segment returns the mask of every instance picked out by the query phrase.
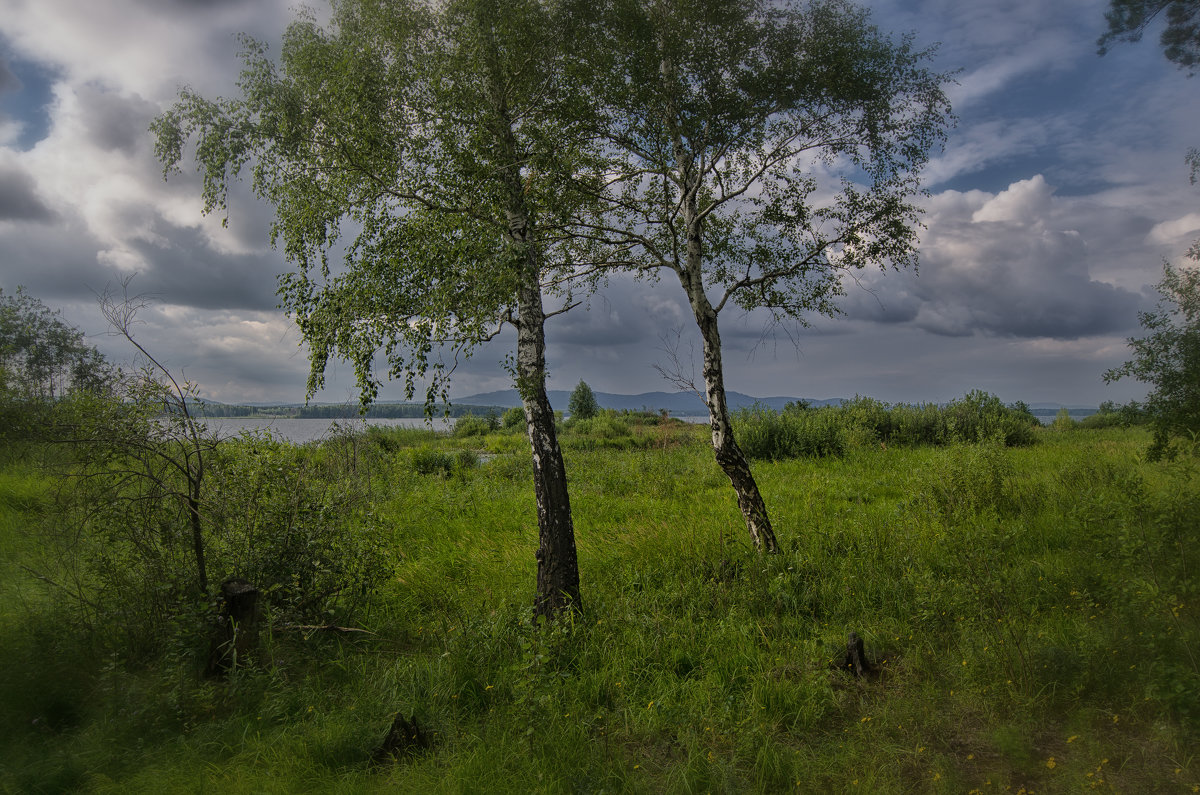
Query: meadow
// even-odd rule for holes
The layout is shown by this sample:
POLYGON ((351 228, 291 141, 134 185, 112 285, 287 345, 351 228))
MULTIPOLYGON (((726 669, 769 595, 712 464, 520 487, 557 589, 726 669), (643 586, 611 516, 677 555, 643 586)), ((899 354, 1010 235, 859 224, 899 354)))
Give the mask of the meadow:
MULTIPOLYGON (((321 499, 349 495, 346 510, 315 513, 310 521, 335 523, 323 544, 349 544, 371 568, 359 597, 330 600, 325 621, 343 632, 268 616, 259 651, 221 678, 203 677, 203 647, 183 628, 129 651, 128 632, 112 616, 138 620, 136 605, 90 621, 57 593, 44 539, 58 517, 59 486, 37 453, 5 454, 0 472, 0 786, 5 792, 955 792, 1200 792, 1200 466, 1192 451, 1160 463, 1143 460, 1150 434, 1140 428, 1039 427, 1022 446, 987 441, 905 444, 855 434, 826 456, 762 457, 753 463, 783 550, 775 556, 756 555, 702 427, 604 415, 563 432, 582 577, 582 611, 549 627, 531 625, 536 527, 527 443, 521 434, 484 428, 458 437, 391 428, 300 447, 248 440, 226 442, 232 459, 299 473, 321 499), (390 759, 374 754, 397 713, 414 718, 428 743, 390 759), (861 678, 839 668, 849 631, 858 632, 878 673, 861 678)), ((244 471, 222 483, 231 492, 252 478, 244 471)))

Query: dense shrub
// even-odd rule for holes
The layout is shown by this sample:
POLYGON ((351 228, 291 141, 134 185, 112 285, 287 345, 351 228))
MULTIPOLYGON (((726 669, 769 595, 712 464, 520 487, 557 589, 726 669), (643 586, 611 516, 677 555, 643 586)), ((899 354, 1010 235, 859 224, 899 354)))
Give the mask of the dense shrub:
POLYGON ((365 512, 365 482, 349 470, 325 471, 324 462, 310 450, 262 436, 247 436, 218 446, 210 474, 212 500, 207 509, 212 528, 209 545, 211 566, 221 579, 239 575, 257 586, 276 615, 293 620, 317 621, 336 609, 343 613, 357 609, 391 574, 381 534, 365 512))
POLYGON ((1007 446, 1020 446, 1032 444, 1035 440, 1036 419, 1024 411, 1006 406, 994 395, 976 389, 957 401, 950 402, 945 409, 947 434, 950 441, 973 442, 994 439, 1000 440, 1007 446))
POLYGON ((483 436, 499 428, 499 419, 493 415, 481 417, 469 413, 456 420, 452 435, 457 438, 464 438, 474 436, 483 436))
POLYGON ((846 430, 836 409, 794 410, 777 413, 765 407, 757 406, 737 413, 734 419, 735 435, 745 454, 751 458, 779 460, 787 458, 833 456, 842 455, 846 449, 846 430))
POLYGON ((572 419, 564 427, 564 444, 575 449, 620 448, 634 446, 635 440, 632 429, 625 415, 607 408, 586 419, 572 419))
POLYGON ((871 398, 858 397, 839 406, 828 406, 814 409, 804 404, 790 404, 779 414, 761 405, 739 412, 734 419, 735 432, 745 454, 752 458, 778 459, 838 455, 853 447, 882 445, 889 446, 943 445, 958 442, 973 442, 996 439, 1008 446, 1029 445, 1035 440, 1036 419, 1025 408, 1004 406, 997 397, 976 390, 944 407, 931 404, 891 406, 871 398))
POLYGON ((519 430, 524 429, 526 421, 524 409, 520 407, 512 407, 505 411, 502 417, 502 428, 508 431, 519 430))

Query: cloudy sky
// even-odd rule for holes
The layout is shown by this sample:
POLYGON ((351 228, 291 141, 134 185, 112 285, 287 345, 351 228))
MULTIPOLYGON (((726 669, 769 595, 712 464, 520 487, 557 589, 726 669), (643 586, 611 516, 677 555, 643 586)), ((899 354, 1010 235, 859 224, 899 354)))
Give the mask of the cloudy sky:
MULTIPOLYGON (((1095 54, 1108 0, 868 0, 876 24, 885 31, 914 32, 920 44, 940 44, 934 67, 959 74, 948 90, 959 121, 944 150, 930 163, 920 273, 865 273, 843 301, 844 316, 805 328, 767 331, 762 317, 729 310, 722 316, 728 388, 757 396, 873 396, 886 401, 945 401, 978 387, 1005 399, 1087 405, 1140 398, 1146 388, 1136 383, 1102 384, 1101 373, 1125 360, 1125 338, 1138 334, 1137 311, 1152 307, 1164 257, 1177 261, 1200 231, 1200 187, 1190 186, 1183 155, 1200 140, 1200 85, 1164 60, 1154 31, 1142 43, 1095 54)), ((164 183, 147 127, 186 84, 209 96, 233 94, 238 67, 236 33, 247 32, 274 45, 296 9, 291 0, 0 0, 0 287, 9 294, 20 284, 83 330, 113 359, 127 360, 129 351, 103 332, 94 294, 134 273, 133 290, 156 295, 155 307, 143 313, 138 338, 213 399, 227 402, 303 400, 307 360, 297 332, 276 305, 276 278, 288 265, 266 242, 271 211, 243 190, 232 196, 228 228, 201 216, 197 180, 189 173, 164 183)), ((683 329, 681 354, 689 353, 691 317, 676 285, 615 282, 584 310, 557 317, 548 326, 551 387, 569 389, 582 378, 598 391, 633 393, 671 389, 655 370, 663 338, 683 329)), ((514 342, 510 334, 484 349, 457 371, 452 394, 463 395, 509 386, 500 363, 514 342)), ((316 401, 340 401, 356 397, 349 366, 341 365, 316 401)), ((385 400, 402 396, 394 385, 380 393, 385 400)))

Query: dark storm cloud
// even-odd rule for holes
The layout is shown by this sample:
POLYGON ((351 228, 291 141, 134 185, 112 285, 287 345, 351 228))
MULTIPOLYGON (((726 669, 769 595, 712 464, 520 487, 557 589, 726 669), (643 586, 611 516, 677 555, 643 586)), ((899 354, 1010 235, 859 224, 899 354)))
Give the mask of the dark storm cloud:
POLYGON ((56 218, 55 213, 46 206, 38 195, 34 180, 27 174, 17 169, 0 167, 0 221, 20 221, 49 222, 56 218))
POLYGON ((941 336, 966 337, 978 334, 1005 337, 1071 339, 1126 330, 1135 321, 1140 295, 1090 277, 1090 265, 1100 259, 1077 230, 1056 228, 1067 220, 1052 199, 1053 189, 1039 176, 1015 183, 997 195, 945 193, 933 202, 928 233, 923 237, 920 274, 892 274, 870 280, 871 293, 851 288, 845 306, 850 316, 886 324, 907 323, 941 336))
POLYGON ((89 87, 80 91, 78 95, 83 122, 86 126, 89 140, 104 151, 120 151, 132 156, 141 146, 149 144, 150 136, 147 130, 151 121, 159 112, 157 106, 139 97, 127 97, 89 87))
POLYGON ((628 345, 641 345, 656 338, 659 329, 672 322, 678 323, 684 316, 685 304, 668 290, 628 278, 617 278, 612 281, 604 292, 591 298, 588 302, 551 321, 548 331, 558 345, 575 346, 587 349, 628 345))
POLYGON ((228 254, 212 250, 201 231, 192 227, 178 227, 158 219, 153 225, 154 234, 151 240, 143 239, 132 241, 130 245, 149 265, 138 277, 139 289, 156 293, 164 302, 176 305, 205 309, 246 310, 270 310, 278 304, 275 294, 278 274, 285 269, 284 263, 272 252, 261 254, 228 254))

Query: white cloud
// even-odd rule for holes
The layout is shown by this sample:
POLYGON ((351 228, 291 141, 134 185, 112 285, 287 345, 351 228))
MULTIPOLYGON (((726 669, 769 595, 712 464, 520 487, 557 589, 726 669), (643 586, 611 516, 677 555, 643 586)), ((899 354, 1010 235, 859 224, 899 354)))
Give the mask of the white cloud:
POLYGON ((1178 246, 1182 244, 1189 244, 1200 232, 1200 213, 1190 213, 1181 217, 1168 221, 1160 222, 1153 227, 1146 237, 1148 243, 1159 245, 1169 245, 1178 246))
POLYGON ((971 217, 972 223, 1001 222, 1021 224, 1028 226, 1038 226, 1043 223, 1050 210, 1050 202, 1053 191, 1046 183, 1043 176, 1039 174, 1029 179, 1017 182, 984 203, 971 217))

